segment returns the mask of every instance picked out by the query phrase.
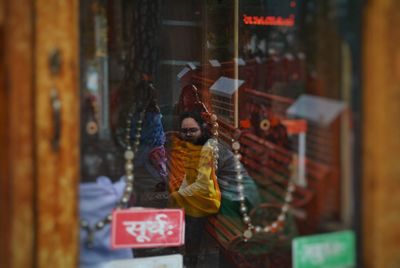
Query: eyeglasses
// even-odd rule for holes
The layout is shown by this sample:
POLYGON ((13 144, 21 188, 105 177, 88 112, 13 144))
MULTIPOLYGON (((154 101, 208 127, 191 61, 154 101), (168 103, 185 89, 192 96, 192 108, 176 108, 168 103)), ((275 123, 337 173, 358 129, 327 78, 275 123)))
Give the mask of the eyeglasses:
POLYGON ((180 130, 180 134, 181 133, 185 135, 192 135, 201 130, 198 128, 181 128, 180 130))

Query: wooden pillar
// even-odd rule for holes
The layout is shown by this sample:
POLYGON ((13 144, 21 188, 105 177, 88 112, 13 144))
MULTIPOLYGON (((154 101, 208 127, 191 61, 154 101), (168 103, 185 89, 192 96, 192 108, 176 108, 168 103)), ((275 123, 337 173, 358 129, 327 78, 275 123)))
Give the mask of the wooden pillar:
POLYGON ((363 113, 363 198, 362 202, 363 212, 363 267, 381 267, 390 268, 400 267, 400 147, 400 31, 397 27, 400 23, 400 12, 398 0, 368 0, 366 6, 363 27, 363 113))
POLYGON ((79 95, 79 8, 79 0, 57 0, 53 1, 37 0, 35 4, 35 115, 35 132, 36 188, 36 201, 37 225, 36 231, 37 267, 57 267, 61 268, 78 267, 78 255, 79 231, 77 207, 78 201, 79 165, 79 95), (55 50, 59 51, 60 67, 59 72, 52 73, 50 65, 50 57, 55 50), (51 101, 54 91, 61 104, 59 129, 51 101), (60 132, 59 146, 54 148, 52 141, 58 128, 60 132))
POLYGON ((0 30, 0 49, 1 53, 0 70, 0 171, 0 267, 31 267, 34 257, 34 195, 33 191, 34 185, 33 143, 33 78, 33 4, 31 0, 22 0, 8 1, 2 0, 0 8, 0 30))
POLYGON ((78 267, 78 215, 77 211, 79 171, 79 56, 78 43, 79 17, 78 1, 57 0, 52 2, 41 0, 36 1, 28 0, 0 0, 0 267, 14 268, 23 267, 78 267), (61 136, 59 150, 53 150, 52 141, 55 129, 54 114, 51 108, 51 93, 53 88, 57 88, 61 105, 61 136), (59 75, 52 75, 49 66, 49 57, 54 48, 59 48, 61 59, 59 75))

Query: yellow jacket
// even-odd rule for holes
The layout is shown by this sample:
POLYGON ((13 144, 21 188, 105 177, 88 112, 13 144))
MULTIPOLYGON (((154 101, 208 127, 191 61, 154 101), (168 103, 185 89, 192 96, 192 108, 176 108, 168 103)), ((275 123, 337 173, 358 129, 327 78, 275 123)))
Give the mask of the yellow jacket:
POLYGON ((183 208, 186 214, 193 217, 201 217, 216 214, 219 210, 221 199, 221 195, 217 180, 215 173, 213 149, 208 141, 205 145, 197 145, 181 140, 177 137, 173 137, 168 160, 169 182, 169 187, 171 195, 170 206, 183 208))

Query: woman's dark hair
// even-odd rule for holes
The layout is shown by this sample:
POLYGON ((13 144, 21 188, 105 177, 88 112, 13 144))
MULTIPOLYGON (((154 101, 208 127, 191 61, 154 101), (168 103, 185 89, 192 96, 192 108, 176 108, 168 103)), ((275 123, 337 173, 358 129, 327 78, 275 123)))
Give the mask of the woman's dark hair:
POLYGON ((183 120, 187 118, 191 118, 195 120, 198 124, 200 127, 202 134, 200 139, 198 143, 202 145, 206 143, 208 139, 212 138, 211 137, 211 133, 208 126, 207 122, 203 119, 200 111, 191 111, 189 112, 185 112, 180 115, 179 122, 179 128, 181 125, 183 120))

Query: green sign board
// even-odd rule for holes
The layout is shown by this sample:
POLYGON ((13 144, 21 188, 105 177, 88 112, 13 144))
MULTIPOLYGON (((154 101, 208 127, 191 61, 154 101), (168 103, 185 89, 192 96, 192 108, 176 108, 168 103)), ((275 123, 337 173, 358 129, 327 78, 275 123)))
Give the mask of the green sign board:
POLYGON ((355 267, 355 237, 353 231, 340 231, 342 232, 337 232, 325 234, 300 237, 293 240, 293 268, 342 268, 355 267))

